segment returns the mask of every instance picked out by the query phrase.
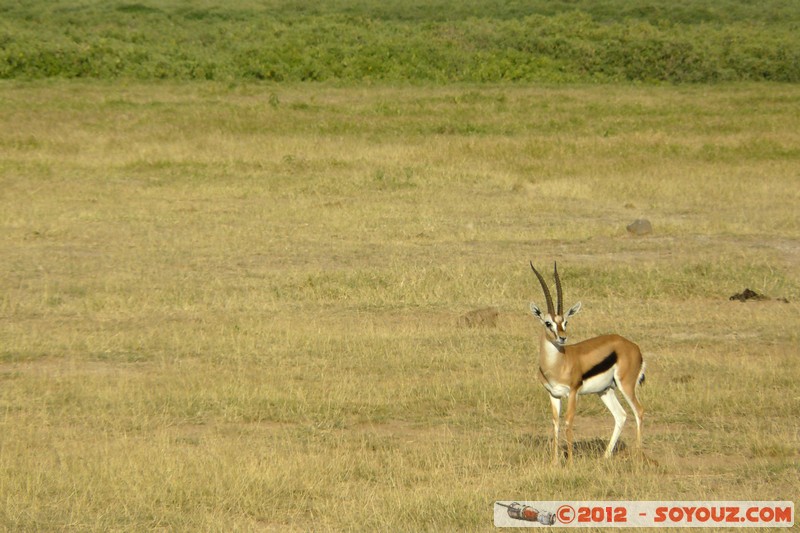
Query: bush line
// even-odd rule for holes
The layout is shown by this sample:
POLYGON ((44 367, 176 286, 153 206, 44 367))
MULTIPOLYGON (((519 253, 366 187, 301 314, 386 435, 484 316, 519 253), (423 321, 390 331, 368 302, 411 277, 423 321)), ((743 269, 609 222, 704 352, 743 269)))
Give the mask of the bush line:
POLYGON ((224 8, 191 9, 180 3, 76 3, 72 6, 39 1, 3 10, 0 25, 0 79, 79 78, 157 80, 239 80, 372 82, 641 82, 800 81, 800 33, 796 30, 800 7, 774 1, 783 17, 757 16, 741 2, 727 2, 728 11, 718 2, 694 2, 668 15, 656 1, 575 3, 558 12, 559 4, 533 3, 525 13, 515 3, 503 2, 482 8, 476 3, 456 4, 442 0, 407 4, 328 0, 307 9, 296 3, 253 6, 243 1, 224 8), (445 16, 449 5, 454 15, 445 16))

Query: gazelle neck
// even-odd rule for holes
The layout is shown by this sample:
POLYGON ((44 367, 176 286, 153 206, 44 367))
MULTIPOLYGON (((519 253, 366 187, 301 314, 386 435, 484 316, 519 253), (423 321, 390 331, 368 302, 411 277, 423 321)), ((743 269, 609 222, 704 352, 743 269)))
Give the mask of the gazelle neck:
POLYGON ((545 330, 542 329, 540 340, 540 366, 544 368, 552 367, 560 362, 564 355, 564 346, 556 344, 549 339, 545 330))

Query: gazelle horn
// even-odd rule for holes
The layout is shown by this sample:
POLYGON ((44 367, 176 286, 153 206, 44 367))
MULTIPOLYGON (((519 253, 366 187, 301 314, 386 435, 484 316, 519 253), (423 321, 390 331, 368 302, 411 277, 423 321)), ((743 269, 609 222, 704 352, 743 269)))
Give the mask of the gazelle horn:
POLYGON ((557 269, 557 264, 558 263, 554 262, 554 276, 556 285, 557 301, 557 313, 559 316, 563 316, 563 297, 562 288, 560 280, 557 269))
POLYGON ((555 316, 552 298, 548 287, 544 279, 540 273, 536 270, 531 261, 530 265, 533 271, 537 277, 541 285, 547 304, 548 312, 551 316, 555 316))

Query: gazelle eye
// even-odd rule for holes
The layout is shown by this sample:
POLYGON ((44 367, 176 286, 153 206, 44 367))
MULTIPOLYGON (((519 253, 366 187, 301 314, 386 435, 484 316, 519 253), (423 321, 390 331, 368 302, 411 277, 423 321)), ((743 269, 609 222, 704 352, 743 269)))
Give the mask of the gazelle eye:
POLYGON ((552 323, 548 321, 547 322, 546 320, 545 325, 547 328, 551 328, 552 327, 552 323))

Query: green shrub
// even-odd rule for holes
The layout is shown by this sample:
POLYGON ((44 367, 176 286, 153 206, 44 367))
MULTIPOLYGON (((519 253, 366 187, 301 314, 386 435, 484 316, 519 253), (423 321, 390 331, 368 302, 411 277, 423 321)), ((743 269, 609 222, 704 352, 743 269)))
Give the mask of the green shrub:
POLYGON ((414 2, 367 0, 329 0, 306 6, 286 0, 258 4, 243 0, 209 8, 188 6, 182 1, 127 3, 72 0, 58 4, 37 0, 25 4, 0 8, 0 78, 70 78, 193 79, 362 82, 371 80, 435 82, 570 81, 635 81, 708 82, 734 80, 800 81, 800 39, 796 30, 800 17, 800 4, 775 0, 757 8, 742 0, 677 2, 668 9, 658 0, 620 0, 560 2, 533 1, 523 6, 511 0, 498 2, 431 0, 414 2))

